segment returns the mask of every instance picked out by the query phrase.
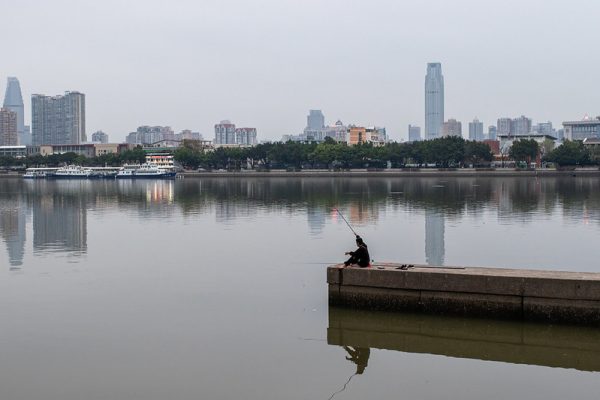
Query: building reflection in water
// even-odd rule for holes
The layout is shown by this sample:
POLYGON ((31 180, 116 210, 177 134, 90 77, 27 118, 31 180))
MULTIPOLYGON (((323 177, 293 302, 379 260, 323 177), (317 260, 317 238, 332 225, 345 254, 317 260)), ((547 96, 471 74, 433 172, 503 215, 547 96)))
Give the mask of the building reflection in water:
POLYGON ((445 218, 442 212, 429 209, 425 209, 425 251, 427 264, 437 266, 444 265, 445 249, 445 218))
MULTIPOLYGON (((151 181, 141 182, 142 184, 146 183, 146 202, 151 204, 156 203, 173 204, 174 200, 174 182, 169 180, 168 181, 154 180, 149 180, 151 181)), ((140 182, 129 181, 130 185, 135 184, 140 182)))
POLYGON ((26 233, 26 220, 27 216, 26 205, 21 198, 14 198, 10 199, 4 199, 0 205, 0 235, 5 243, 9 259, 10 268, 18 268, 22 265, 25 251, 26 233))
POLYGON ((49 193, 44 193, 34 197, 32 202, 33 220, 33 245, 34 251, 43 251, 47 250, 80 253, 85 253, 87 249, 87 215, 85 190, 82 186, 87 182, 55 182, 61 184, 61 190, 54 189, 49 193))
POLYGON ((312 235, 317 235, 321 234, 325 226, 326 226, 328 214, 326 209, 324 209, 312 206, 309 206, 306 211, 309 228, 312 235))

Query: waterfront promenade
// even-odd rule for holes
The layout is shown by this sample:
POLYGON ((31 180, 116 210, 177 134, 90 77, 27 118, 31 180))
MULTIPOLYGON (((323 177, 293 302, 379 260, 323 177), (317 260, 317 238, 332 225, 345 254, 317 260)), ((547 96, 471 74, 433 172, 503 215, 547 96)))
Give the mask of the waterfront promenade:
POLYGON ((518 170, 513 168, 495 169, 474 169, 470 168, 450 169, 423 168, 421 169, 390 169, 378 170, 354 169, 345 171, 317 170, 288 171, 282 170, 256 171, 252 170, 244 171, 186 171, 181 174, 186 177, 230 177, 234 178, 247 177, 528 177, 535 176, 544 177, 567 176, 600 176, 600 168, 586 168, 571 170, 541 169, 529 170, 518 170))

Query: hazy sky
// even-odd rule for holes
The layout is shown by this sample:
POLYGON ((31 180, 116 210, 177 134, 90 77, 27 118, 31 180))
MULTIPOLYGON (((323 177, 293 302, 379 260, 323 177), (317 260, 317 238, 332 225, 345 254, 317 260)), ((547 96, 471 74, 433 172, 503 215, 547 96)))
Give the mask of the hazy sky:
POLYGON ((467 123, 476 116, 487 126, 501 116, 528 115, 536 122, 550 120, 556 125, 563 121, 600 114, 600 53, 598 49, 600 0, 501 0, 435 0, 421 1, 381 0, 201 0, 142 1, 0 0, 2 47, 0 61, 0 89, 3 97, 7 76, 17 76, 21 82, 26 108, 26 122, 30 120, 30 94, 60 94, 66 90, 77 90, 86 94, 87 134, 100 129, 108 133, 113 141, 121 140, 139 125, 171 125, 175 130, 192 129, 212 139, 214 123, 228 118, 239 126, 258 127, 259 139, 279 139, 282 134, 299 133, 305 126, 308 109, 322 109, 329 124, 340 118, 345 123, 386 126, 392 139, 407 138, 407 124, 424 125, 424 78, 427 62, 441 61, 445 82, 445 119, 454 117, 463 122, 463 136, 468 132, 467 123))

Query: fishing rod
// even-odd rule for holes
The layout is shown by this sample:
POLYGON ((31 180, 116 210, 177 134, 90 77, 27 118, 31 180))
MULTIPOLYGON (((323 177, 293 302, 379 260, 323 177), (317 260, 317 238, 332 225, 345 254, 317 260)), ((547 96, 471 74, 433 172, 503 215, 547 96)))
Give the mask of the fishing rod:
POLYGON ((353 232, 354 235, 358 237, 359 236, 352 227, 342 213, 337 208, 333 208, 339 215, 344 221, 352 232, 353 232))

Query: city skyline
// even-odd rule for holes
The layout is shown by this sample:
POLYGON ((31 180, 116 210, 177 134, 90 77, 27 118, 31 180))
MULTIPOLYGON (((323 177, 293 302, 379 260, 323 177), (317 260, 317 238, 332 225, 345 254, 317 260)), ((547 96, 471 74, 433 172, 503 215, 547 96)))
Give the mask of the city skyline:
POLYGON ((119 4, 120 13, 115 15, 112 0, 83 9, 70 7, 70 1, 62 0, 49 4, 8 3, 2 10, 13 17, 0 27, 0 33, 13 39, 7 43, 5 62, 0 67, 0 77, 16 76, 20 80, 25 106, 26 124, 30 124, 30 98, 32 93, 58 93, 75 89, 88 95, 88 133, 102 129, 119 142, 138 125, 171 125, 175 131, 191 129, 210 137, 215 121, 231 119, 244 126, 256 126, 262 139, 276 140, 284 134, 298 134, 305 126, 305 110, 323 109, 332 121, 361 121, 364 125, 384 124, 393 140, 407 139, 406 125, 424 126, 422 77, 425 64, 434 61, 442 62, 446 79, 445 113, 465 123, 477 116, 487 127, 504 115, 528 115, 536 121, 552 121, 557 128, 561 122, 599 114, 600 92, 588 88, 600 55, 583 50, 594 47, 594 16, 600 9, 600 4, 581 1, 569 4, 549 3, 492 2, 483 9, 478 3, 465 0, 452 4, 437 1, 434 6, 386 1, 342 3, 286 4, 266 0, 261 3, 268 12, 258 15, 249 4, 239 1, 196 5, 192 2, 177 2, 171 8, 154 1, 119 4), (79 29, 78 36, 58 24, 46 28, 43 42, 26 29, 28 25, 47 26, 47 20, 54 17, 69 20, 79 29), (378 30, 355 31, 348 22, 377 21, 378 30), (348 60, 347 54, 362 54, 369 61, 369 69, 348 60), (237 57, 230 64, 205 62, 228 55, 237 57), (217 28, 230 19, 239 22, 224 34, 217 28), (578 20, 575 29, 558 30, 565 20, 578 20), (160 21, 161 30, 144 29, 148 21, 160 21), (68 40, 78 52, 66 52, 60 44, 68 40), (517 52, 526 55, 517 63, 508 62, 517 52), (469 7, 469 24, 462 24, 467 17, 459 10, 469 7), (425 28, 431 22, 439 28, 433 33, 425 28), (503 29, 505 20, 511 20, 512 30, 503 29), (242 26, 255 26, 250 33, 242 26), (109 34, 102 28, 111 25, 109 34))

